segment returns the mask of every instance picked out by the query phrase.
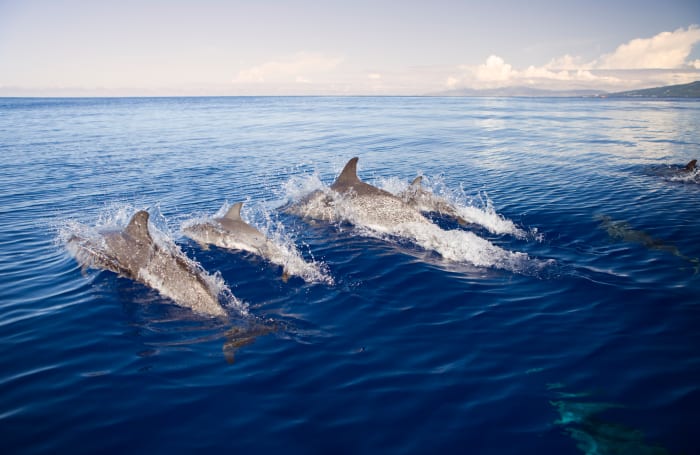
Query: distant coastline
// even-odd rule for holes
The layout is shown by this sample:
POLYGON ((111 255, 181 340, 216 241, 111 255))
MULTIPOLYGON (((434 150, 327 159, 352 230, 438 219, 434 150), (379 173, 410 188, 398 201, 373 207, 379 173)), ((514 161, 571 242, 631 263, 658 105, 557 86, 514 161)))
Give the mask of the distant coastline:
POLYGON ((450 90, 431 94, 429 96, 477 97, 559 97, 563 98, 572 97, 615 98, 650 98, 654 99, 665 98, 700 98, 700 80, 691 83, 620 92, 610 92, 591 90, 550 90, 519 86, 488 89, 473 89, 467 88, 450 90))
POLYGON ((636 90, 616 92, 610 92, 588 89, 552 90, 521 86, 515 86, 487 89, 464 88, 423 94, 405 95, 369 95, 365 94, 347 95, 318 94, 314 95, 291 94, 285 95, 233 95, 229 94, 213 95, 156 95, 150 94, 123 96, 119 95, 109 96, 95 96, 87 94, 76 94, 61 96, 49 96, 35 95, 23 96, 19 95, 9 96, 0 95, 0 99, 97 99, 142 98, 146 99, 157 98, 210 98, 231 97, 252 98, 309 97, 329 98, 340 97, 366 97, 370 98, 391 97, 496 97, 545 98, 622 98, 645 99, 700 99, 700 80, 686 84, 663 86, 636 90))
POLYGON ((607 97, 618 98, 700 98, 700 81, 696 81, 688 84, 675 85, 651 88, 647 89, 611 93, 606 95, 607 97))

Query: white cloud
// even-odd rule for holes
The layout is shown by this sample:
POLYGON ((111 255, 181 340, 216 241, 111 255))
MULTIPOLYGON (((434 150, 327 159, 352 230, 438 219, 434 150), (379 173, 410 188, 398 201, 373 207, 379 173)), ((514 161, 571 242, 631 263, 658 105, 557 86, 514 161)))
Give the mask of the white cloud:
POLYGON ((700 70, 700 60, 691 61, 687 60, 695 44, 700 42, 700 27, 693 25, 685 29, 681 28, 673 32, 663 32, 647 39, 635 39, 618 47, 615 51, 588 62, 579 57, 567 55, 555 58, 543 66, 530 66, 524 69, 517 69, 500 57, 495 55, 489 56, 484 63, 475 66, 463 65, 458 67, 460 73, 448 75, 444 85, 449 89, 464 87, 480 89, 520 85, 554 89, 580 89, 585 88, 609 90, 652 84, 678 83, 689 82, 700 77, 696 70, 700 70))
MULTIPOLYGON (((592 82, 603 82, 614 85, 619 80, 610 76, 598 76, 583 67, 576 69, 552 69, 552 63, 541 67, 531 66, 523 70, 516 70, 502 58, 496 55, 492 55, 487 58, 486 62, 475 67, 464 65, 460 66, 461 75, 452 75, 447 78, 445 85, 449 88, 467 87, 481 89, 520 85, 532 86, 549 85, 542 88, 557 88, 550 85, 558 83, 559 88, 565 83, 576 88, 584 88, 592 82)), ((574 62, 570 58, 565 61, 574 62)))
POLYGON ((595 66, 599 69, 675 69, 690 65, 686 60, 691 52, 694 45, 700 41, 700 28, 694 24, 686 29, 680 28, 673 32, 662 32, 649 39, 634 39, 625 44, 621 45, 612 53, 603 55, 595 66))
POLYGON ((511 65, 506 63, 503 59, 495 55, 491 55, 487 59, 485 63, 478 66, 477 67, 474 73, 477 80, 482 81, 488 81, 501 82, 511 80, 518 72, 513 70, 511 65))
POLYGON ((339 57, 331 57, 316 53, 301 52, 291 56, 278 60, 274 60, 239 71, 238 75, 233 79, 233 83, 239 84, 250 83, 283 83, 287 82, 310 83, 315 76, 325 75, 336 69, 344 60, 339 57))

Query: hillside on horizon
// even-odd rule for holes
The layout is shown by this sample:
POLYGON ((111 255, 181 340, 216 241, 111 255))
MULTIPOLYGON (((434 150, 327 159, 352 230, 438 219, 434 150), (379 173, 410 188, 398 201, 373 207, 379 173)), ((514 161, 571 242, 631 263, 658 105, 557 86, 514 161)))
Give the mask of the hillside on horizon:
POLYGON ((700 98, 700 80, 686 84, 663 86, 629 91, 613 92, 598 91, 589 89, 555 90, 542 89, 523 86, 518 86, 484 89, 461 88, 431 94, 427 96, 470 97, 588 97, 611 98, 700 98))
POLYGON ((696 81, 687 84, 683 84, 657 87, 645 89, 610 93, 606 95, 608 97, 623 98, 700 98, 700 81, 696 81))

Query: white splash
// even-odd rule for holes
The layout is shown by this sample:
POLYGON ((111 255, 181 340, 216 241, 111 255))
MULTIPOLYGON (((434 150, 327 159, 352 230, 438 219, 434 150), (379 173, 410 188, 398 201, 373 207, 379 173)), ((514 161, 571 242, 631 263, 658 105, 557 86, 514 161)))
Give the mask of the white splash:
POLYGON ((685 183, 700 183, 700 167, 696 167, 693 171, 684 171, 675 173, 668 179, 671 181, 685 183))
POLYGON ((414 223, 404 223, 393 228, 385 233, 407 239, 426 250, 436 252, 448 261, 470 263, 478 267, 487 267, 498 268, 522 273, 533 268, 540 268, 546 264, 531 258, 525 253, 508 251, 495 245, 471 232, 458 229, 452 230, 444 230, 434 224, 414 223))

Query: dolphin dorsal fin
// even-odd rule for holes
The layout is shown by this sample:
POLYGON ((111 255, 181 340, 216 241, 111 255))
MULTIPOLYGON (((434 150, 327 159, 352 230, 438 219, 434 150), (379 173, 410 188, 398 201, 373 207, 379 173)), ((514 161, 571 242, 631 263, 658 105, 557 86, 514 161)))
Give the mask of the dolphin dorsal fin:
POLYGON ((411 182, 410 186, 416 188, 421 188, 422 176, 418 176, 411 182))
POLYGON ((125 229, 125 232, 132 237, 139 239, 144 239, 148 241, 152 241, 148 228, 149 213, 147 211, 141 210, 134 215, 125 229))
POLYGON ((685 166, 685 170, 687 171, 691 171, 695 170, 697 162, 697 159, 693 159, 685 166))
POLYGON ((243 202, 239 202, 231 206, 231 207, 225 215, 224 217, 225 219, 234 220, 240 220, 242 221, 240 213, 243 202))
POLYGON ((353 157, 355 158, 350 159, 341 172, 334 183, 331 185, 331 189, 334 189, 340 186, 353 186, 351 185, 361 182, 357 176, 357 163, 359 159, 358 157, 353 157))

